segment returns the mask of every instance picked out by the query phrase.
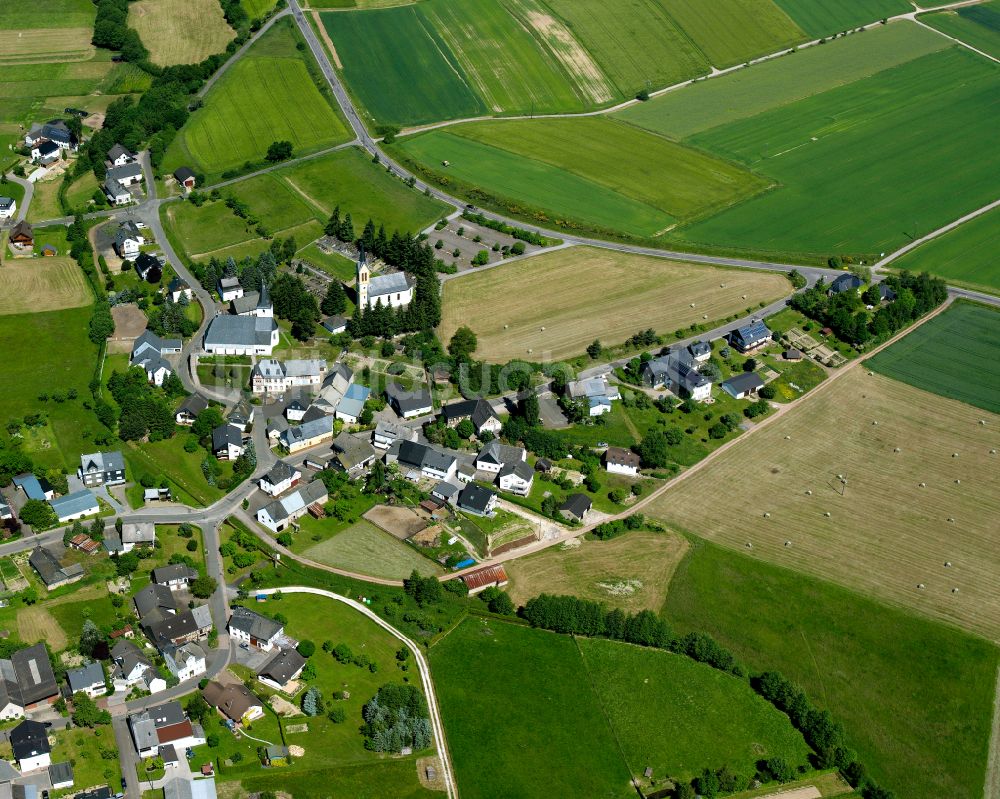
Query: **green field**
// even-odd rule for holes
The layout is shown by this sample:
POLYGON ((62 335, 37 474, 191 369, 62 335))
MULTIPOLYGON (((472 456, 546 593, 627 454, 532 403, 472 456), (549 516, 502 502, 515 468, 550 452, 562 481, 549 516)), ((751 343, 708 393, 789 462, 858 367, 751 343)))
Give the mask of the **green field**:
POLYGON ((995 175, 1000 163, 1000 150, 989 145, 995 137, 997 115, 991 112, 1000 88, 1000 67, 965 49, 956 46, 885 71, 874 76, 692 137, 689 142, 725 157, 732 158, 781 182, 781 188, 689 227, 679 234, 688 242, 776 252, 855 252, 870 258, 899 247, 997 198, 995 175))
POLYGON ((775 0, 776 4, 803 30, 812 36, 821 37, 851 29, 874 22, 880 19, 911 11, 912 7, 904 0, 775 0))
POLYGON ((674 574, 665 604, 664 616, 682 632, 696 630, 710 633, 754 670, 776 669, 802 686, 816 706, 828 709, 845 727, 851 744, 874 777, 901 797, 912 799, 940 799, 943 795, 971 799, 982 796, 999 652, 984 641, 951 628, 882 605, 839 587, 698 541, 674 574))
MULTIPOLYGON (((46 28, 77 27, 92 26, 95 14, 93 3, 88 0, 39 0, 31 5, 30 27, 46 28)), ((2 4, 0 8, 0 30, 24 30, 26 20, 23 8, 18 8, 14 5, 2 4)))
POLYGON ((996 208, 921 246, 891 264, 893 268, 908 269, 913 272, 926 271, 944 278, 950 283, 996 294, 1000 292, 1000 271, 995 254, 995 243, 1000 237, 1000 208, 996 208))
POLYGON ((866 362, 875 371, 914 386, 1000 414, 1000 311, 960 301, 866 362))
POLYGON ((921 16, 921 21, 982 51, 1000 59, 1000 0, 990 0, 990 2, 921 16))
MULTIPOLYGON (((409 576, 414 569, 424 575, 441 574, 441 569, 410 546, 362 519, 356 523, 321 542, 301 551, 304 556, 321 563, 381 578, 400 579, 409 576)), ((322 534, 322 528, 326 525, 337 523, 332 520, 316 520, 303 518, 301 535, 322 534)))
POLYGON ((669 775, 688 779, 707 765, 716 768, 724 763, 749 772, 761 757, 782 756, 794 763, 804 763, 809 749, 784 716, 754 694, 746 684, 685 657, 604 640, 580 640, 500 622, 468 618, 431 649, 430 657, 459 782, 464 796, 553 796, 624 797, 630 794, 629 775, 637 777, 650 765, 659 779, 669 775))
POLYGON ((210 179, 247 162, 261 162, 272 141, 291 140, 296 156, 348 140, 351 136, 345 122, 310 74, 302 56, 296 49, 297 35, 287 20, 282 20, 253 45, 248 53, 230 68, 204 97, 204 107, 193 114, 168 148, 162 172, 167 173, 184 164, 205 173, 210 179))
POLYGON ((678 220, 705 214, 750 197, 768 187, 766 179, 709 155, 600 117, 570 120, 546 120, 474 123, 401 140, 401 151, 448 181, 455 179, 485 188, 497 202, 542 221, 570 221, 616 229, 649 238, 678 220))
POLYGON ((263 17, 274 8, 277 0, 240 0, 240 4, 247 13, 251 20, 263 17))

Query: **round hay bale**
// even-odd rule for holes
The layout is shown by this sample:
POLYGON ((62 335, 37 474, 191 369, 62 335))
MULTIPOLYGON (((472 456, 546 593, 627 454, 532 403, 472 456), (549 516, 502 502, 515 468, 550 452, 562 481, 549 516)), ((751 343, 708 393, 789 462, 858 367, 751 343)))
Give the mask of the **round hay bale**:
POLYGON ((830 516, 831 518, 831 513, 828 511, 824 513, 824 516, 829 518, 830 516))
POLYGON ((925 482, 921 482, 920 484, 919 482, 919 487, 924 488, 926 487, 926 483, 925 482))
POLYGON ((956 458, 960 455, 957 452, 952 454, 952 458, 956 458))
POLYGON ((504 326, 503 326, 505 330, 510 328, 508 324, 504 324, 504 326))
POLYGON ((925 587, 926 586, 922 583, 921 583, 917 585, 918 590, 919 589, 924 589, 925 587))
POLYGON ((546 329, 545 326, 542 326, 540 329, 541 332, 545 332, 546 329))
POLYGON ((956 479, 955 482, 955 484, 961 484, 961 480, 960 479, 956 479))
POLYGON ((691 308, 696 308, 695 303, 691 302, 690 305, 691 308))
POLYGON ((771 514, 768 512, 764 512, 763 517, 766 518, 770 518, 771 514))
POLYGON ((872 424, 873 426, 877 426, 878 425, 878 421, 874 420, 873 419, 872 424))
POLYGON ((790 540, 786 540, 784 543, 785 548, 786 547, 790 547, 792 543, 790 540))
POLYGON ((784 440, 790 440, 791 438, 791 436, 789 435, 785 435, 784 438, 784 440))
POLYGON ((302 746, 296 745, 290 745, 288 748, 290 756, 295 757, 303 757, 305 754, 305 750, 302 746))
POLYGON ((950 523, 954 523, 955 520, 954 517, 948 517, 947 521, 950 523))
POLYGON ((953 587, 951 590, 952 595, 953 594, 957 594, 959 592, 959 588, 958 587, 953 587))
POLYGON ((952 565, 953 564, 949 561, 946 561, 944 564, 945 567, 951 567, 952 565))
POLYGON ((981 419, 979 422, 980 425, 985 426, 987 423, 985 419, 981 419))
POLYGON ((811 496, 813 492, 811 490, 807 489, 805 492, 805 493, 807 496, 811 496))
POLYGON ((894 448, 894 450, 895 453, 900 453, 901 451, 902 450, 898 447, 894 448))
POLYGON ((995 455, 997 454, 997 450, 995 449, 991 449, 990 452, 991 455, 995 455))
POLYGON ((753 543, 748 541, 746 544, 746 546, 748 549, 752 549, 753 545, 751 544, 753 543))

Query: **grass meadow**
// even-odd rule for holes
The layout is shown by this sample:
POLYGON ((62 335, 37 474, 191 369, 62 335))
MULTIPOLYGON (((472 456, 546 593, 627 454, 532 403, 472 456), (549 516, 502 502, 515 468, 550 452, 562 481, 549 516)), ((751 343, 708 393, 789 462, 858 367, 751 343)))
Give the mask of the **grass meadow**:
POLYGON ((253 45, 248 53, 230 68, 205 96, 204 107, 194 113, 168 148, 163 167, 164 174, 184 164, 204 172, 210 180, 247 162, 261 162, 270 143, 280 140, 290 140, 297 156, 345 141, 350 138, 346 123, 320 89, 295 46, 297 39, 288 20, 281 20, 253 45))
POLYGON ((992 640, 1000 640, 1000 599, 993 587, 1000 560, 992 532, 1000 510, 1000 472, 991 450, 1000 447, 1000 417, 869 372, 862 366, 824 384, 775 423, 732 447, 727 453, 669 491, 647 508, 648 514, 734 550, 746 551, 749 541, 755 558, 792 568, 959 627, 992 640), (706 503, 705 497, 725 485, 725 501, 706 503), (849 481, 845 489, 837 475, 849 481))
POLYGON ((851 29, 874 22, 880 19, 911 11, 912 7, 904 0, 775 0, 776 4, 804 31, 811 36, 821 37, 851 29))
POLYGON ((943 796, 971 798, 982 796, 998 659, 997 649, 979 638, 889 607, 819 579, 784 569, 698 540, 673 576, 663 613, 680 633, 692 630, 708 632, 754 670, 776 669, 802 686, 814 704, 831 712, 844 726, 852 746, 878 782, 909 799, 938 799, 943 796))
POLYGON ((273 9, 276 4, 276 0, 240 0, 240 4, 247 13, 251 20, 261 18, 273 9))
POLYGON ((129 23, 139 34, 150 55, 150 59, 154 64, 165 65, 198 63, 210 55, 223 52, 228 44, 235 36, 235 32, 227 23, 221 7, 215 0, 183 0, 167 3, 156 0, 140 0, 129 6, 129 23))
POLYGON ((477 357, 496 362, 531 356, 530 360, 557 360, 581 354, 595 338, 607 346, 620 344, 639 330, 649 328, 671 332, 700 322, 722 319, 763 302, 770 302, 790 292, 790 285, 782 275, 758 271, 729 270, 583 247, 571 247, 550 252, 498 268, 451 279, 443 285, 443 313, 439 333, 446 342, 459 326, 469 324, 478 336, 477 357), (481 314, 483 297, 509 297, 502 312, 481 314), (582 328, 578 320, 592 313, 591 324, 582 328))
POLYGON ((1000 0, 991 0, 982 4, 943 11, 921 16, 921 21, 982 51, 1000 59, 1000 0))
MULTIPOLYGON (((399 579, 409 576, 414 569, 425 575, 440 574, 442 570, 410 546, 362 519, 319 543, 302 550, 302 555, 317 562, 382 578, 399 579)), ((336 523, 324 520, 303 519, 301 535, 321 533, 323 526, 336 523)))
POLYGON ((89 305, 94 298, 79 265, 67 255, 62 256, 33 259, 6 259, 0 266, 0 315, 52 311, 89 305))
POLYGON ((958 400, 994 413, 1000 413, 1000 311, 983 306, 959 302, 867 361, 866 365, 884 375, 942 396, 958 400))

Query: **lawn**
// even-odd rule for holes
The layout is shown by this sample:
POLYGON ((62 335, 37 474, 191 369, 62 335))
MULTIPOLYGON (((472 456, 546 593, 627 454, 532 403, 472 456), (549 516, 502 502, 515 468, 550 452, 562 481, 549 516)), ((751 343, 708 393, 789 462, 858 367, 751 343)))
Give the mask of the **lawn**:
POLYGON ((789 722, 788 717, 749 689, 745 682, 683 656, 607 640, 577 639, 589 679, 615 732, 631 774, 638 775, 651 765, 656 776, 666 774, 688 780, 706 768, 726 764, 736 773, 752 775, 759 760, 780 756, 794 767, 808 764, 809 746, 789 722))
POLYGON ((95 192, 98 188, 98 183, 96 177, 91 170, 73 181, 65 194, 66 200, 70 208, 75 208, 86 207, 95 192))
MULTIPOLYGON (((381 578, 400 579, 409 576, 414 569, 425 575, 440 574, 442 570, 428 559, 419 554, 415 549, 377 528, 365 520, 360 520, 346 529, 341 530, 320 543, 310 546, 302 551, 303 556, 321 563, 381 578)), ((325 525, 335 524, 334 520, 315 520, 305 516, 301 522, 303 529, 299 536, 321 534, 325 525)))
POLYGON ((159 0, 141 0, 129 6, 129 23, 139 34, 150 55, 150 61, 159 65, 189 64, 198 63, 213 54, 224 52, 227 44, 235 37, 235 32, 227 23, 220 4, 212 0, 176 0, 170 3, 159 0))
POLYGON ((949 283, 995 294, 1000 294, 1000 270, 993 252, 993 244, 1000 236, 1000 208, 996 208, 919 247, 892 263, 892 267, 917 272, 926 271, 946 279, 949 283))
POLYGON ((921 16, 921 21, 951 36, 996 58, 1000 58, 1000 0, 993 0, 982 4, 954 9, 921 16))
POLYGON ((57 731, 55 735, 56 743, 52 750, 51 757, 53 763, 68 761, 72 762, 74 771, 74 786, 70 789, 50 793, 55 796, 76 792, 108 784, 119 776, 120 770, 116 762, 103 759, 100 754, 101 748, 117 751, 114 734, 110 726, 103 726, 92 729, 78 728, 57 731))
POLYGON ((406 6, 384 10, 321 14, 322 23, 336 49, 347 82, 377 124, 416 124, 443 119, 477 116, 487 110, 446 45, 418 7, 406 6))
POLYGON ((93 294, 79 265, 70 257, 64 256, 33 259, 6 259, 0 266, 0 315, 19 314, 52 311, 89 305, 93 300, 93 294))
POLYGON ((505 565, 509 580, 507 590, 516 605, 522 605, 529 599, 542 593, 569 594, 596 601, 634 613, 644 609, 659 611, 674 571, 687 549, 687 540, 678 535, 646 532, 632 532, 615 539, 602 541, 585 537, 524 557, 509 561, 505 565))
POLYGON ((994 200, 1000 151, 985 144, 993 140, 997 115, 991 112, 1000 86, 1000 68, 966 49, 954 46, 850 84, 692 137, 690 143, 734 159, 781 182, 781 188, 689 227, 680 234, 687 242, 774 251, 857 253, 869 259, 894 249, 994 200), (981 157, 968 158, 968 152, 979 152, 981 157))
POLYGON ((532 361, 558 360, 580 355, 595 338, 606 346, 618 345, 640 330, 650 328, 669 333, 699 323, 723 319, 761 302, 769 303, 791 291, 784 276, 760 271, 729 270, 591 248, 571 247, 448 281, 443 286, 442 319, 438 334, 446 342, 460 325, 469 325, 478 336, 477 358, 502 363, 514 358, 527 358, 532 361), (496 297, 508 297, 501 313, 484 313, 496 297), (579 325, 582 318, 591 320, 586 327, 579 325))
POLYGON ((228 170, 263 160, 269 144, 281 140, 290 140, 297 156, 345 141, 350 137, 346 124, 310 73, 302 56, 296 49, 297 36, 288 20, 281 20, 253 45, 248 53, 230 68, 205 96, 203 108, 193 114, 167 150, 162 171, 167 174, 183 164, 206 173, 209 180, 228 170))
POLYGON ((880 373, 939 395, 959 400, 994 413, 1000 413, 1000 311, 983 306, 959 302, 867 361, 866 365, 880 373))
POLYGON ((275 7, 276 0, 240 0, 241 5, 247 13, 251 20, 255 19, 262 18, 275 7))
POLYGON ((773 0, 803 30, 811 36, 822 37, 872 23, 880 19, 911 11, 912 7, 903 0, 773 0))
POLYGON ((680 632, 695 630, 710 633, 754 670, 777 669, 804 688, 813 703, 830 711, 843 724, 852 745, 877 781, 908 799, 937 799, 943 796, 977 797, 982 795, 998 651, 983 641, 950 628, 880 604, 833 585, 698 541, 673 577, 664 613, 680 632))
MULTIPOLYGON (((208 485, 200 466, 207 453, 201 447, 193 453, 186 452, 183 447, 188 435, 182 430, 172 437, 158 442, 128 443, 122 447, 131 476, 136 479, 145 474, 152 475, 157 485, 163 477, 167 477, 175 499, 198 507, 207 506, 223 496, 225 492, 215 486, 208 485)), ((220 462, 223 471, 219 479, 226 479, 232 475, 232 463, 220 462)))
POLYGON ((841 374, 835 382, 827 381, 777 422, 732 447, 726 455, 679 484, 646 508, 646 512, 732 549, 747 551, 750 542, 753 556, 838 583, 898 606, 905 607, 995 640, 1000 639, 1000 597, 993 588, 1000 559, 991 531, 1000 508, 1000 473, 990 449, 1000 447, 1000 417, 878 375, 871 375, 862 366, 841 374), (704 499, 725 485, 725 501, 708 502, 704 499))

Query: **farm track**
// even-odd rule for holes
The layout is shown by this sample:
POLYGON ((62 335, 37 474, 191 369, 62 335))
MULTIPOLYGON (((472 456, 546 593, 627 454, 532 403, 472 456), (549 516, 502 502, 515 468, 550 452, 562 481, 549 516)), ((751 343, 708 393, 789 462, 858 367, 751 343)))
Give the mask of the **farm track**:
POLYGON ((984 799, 1000 799, 1000 668, 998 668, 993 713, 991 736, 989 744, 986 778, 984 788, 984 799))

